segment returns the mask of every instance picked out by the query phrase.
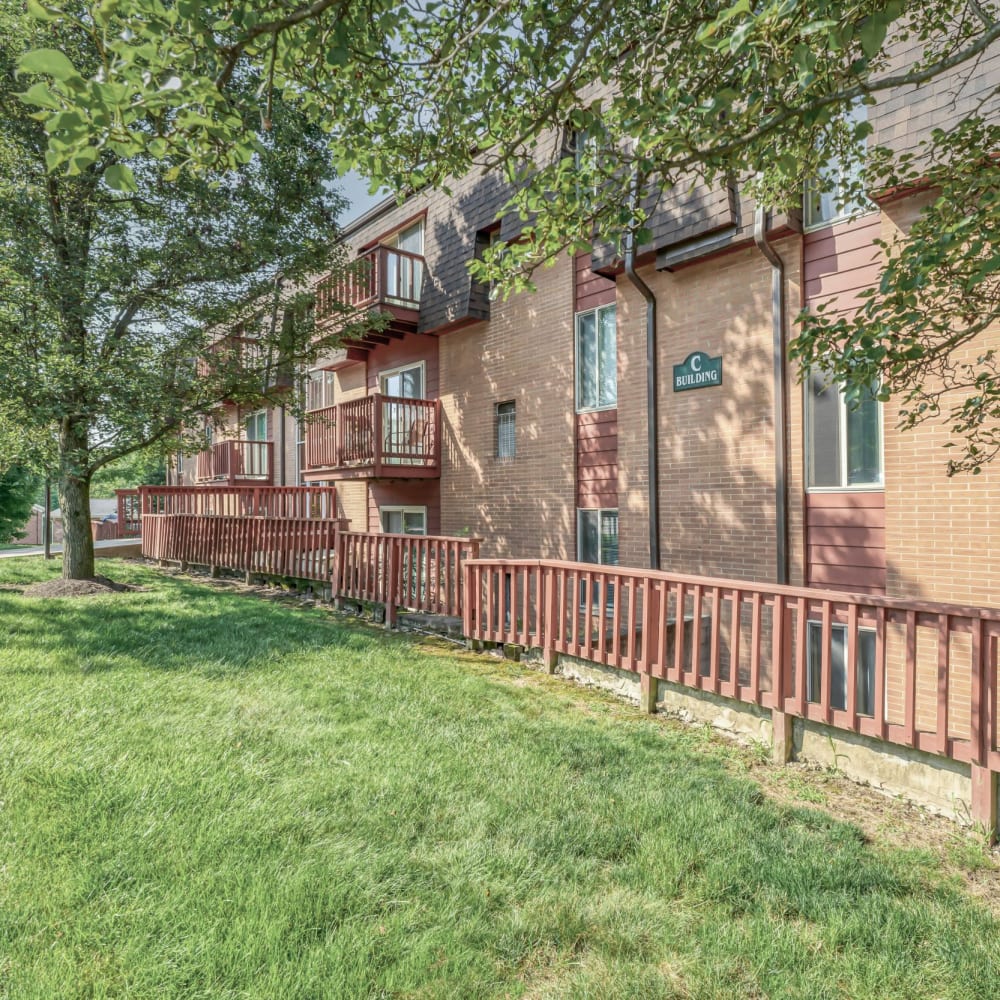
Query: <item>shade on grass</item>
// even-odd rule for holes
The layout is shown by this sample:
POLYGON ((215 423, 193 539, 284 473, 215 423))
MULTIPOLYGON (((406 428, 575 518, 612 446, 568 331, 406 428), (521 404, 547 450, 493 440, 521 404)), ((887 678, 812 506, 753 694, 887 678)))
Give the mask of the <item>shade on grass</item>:
MULTIPOLYGON (((103 573, 151 587, 149 593, 43 602, 0 591, 0 996, 325 997, 932 997, 996 999, 1000 973, 1000 926, 944 879, 929 856, 867 846, 854 828, 813 810, 780 807, 724 767, 724 752, 695 731, 668 726, 555 680, 524 683, 524 670, 484 658, 455 657, 335 622, 327 616, 223 592, 123 564, 103 573)), ((0 584, 39 579, 52 571, 39 560, 0 563, 0 584)))

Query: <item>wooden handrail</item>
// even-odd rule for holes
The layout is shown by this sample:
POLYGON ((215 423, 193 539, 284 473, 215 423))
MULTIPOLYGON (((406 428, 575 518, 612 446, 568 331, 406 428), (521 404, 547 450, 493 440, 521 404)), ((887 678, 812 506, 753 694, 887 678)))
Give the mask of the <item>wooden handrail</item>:
POLYGON ((306 428, 307 467, 312 470, 331 469, 371 468, 374 476, 390 475, 396 467, 440 468, 441 417, 440 400, 409 399, 376 393, 311 412, 306 428))
POLYGON ((929 602, 564 561, 491 559, 466 561, 464 629, 467 638, 540 647, 549 656, 564 654, 714 693, 865 735, 1000 771, 997 725, 999 610, 929 602))

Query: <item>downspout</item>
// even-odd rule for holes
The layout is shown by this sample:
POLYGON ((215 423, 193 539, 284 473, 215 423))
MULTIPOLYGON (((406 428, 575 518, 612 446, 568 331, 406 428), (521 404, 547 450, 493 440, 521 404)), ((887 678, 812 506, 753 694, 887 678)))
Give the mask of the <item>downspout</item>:
MULTIPOLYGON (((649 513, 649 562, 652 569, 660 569, 660 538, 658 474, 658 397, 656 326, 656 299, 651 289, 635 271, 636 250, 634 229, 630 228, 625 235, 624 270, 629 280, 645 299, 646 305, 647 426, 648 509, 649 513)), ((637 209, 639 198, 639 176, 637 171, 633 176, 632 187, 633 206, 637 209)))
POLYGON ((287 418, 285 405, 281 405, 280 410, 280 431, 279 429, 280 440, 279 444, 280 450, 280 462, 279 464, 281 485, 288 485, 286 474, 286 428, 287 418))
POLYGON ((759 204, 755 211, 754 242, 771 266, 772 286, 772 342, 774 393, 775 479, 776 581, 780 586, 789 582, 787 471, 786 388, 785 336, 786 318, 784 267, 783 261, 766 239, 767 210, 759 204))

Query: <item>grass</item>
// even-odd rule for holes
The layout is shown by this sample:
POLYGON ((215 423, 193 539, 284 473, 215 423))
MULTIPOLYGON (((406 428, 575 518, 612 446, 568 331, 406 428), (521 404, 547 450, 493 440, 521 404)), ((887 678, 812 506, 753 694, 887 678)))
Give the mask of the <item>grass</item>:
MULTIPOLYGON (((725 766, 725 753, 700 732, 651 720, 605 698, 485 657, 452 656, 406 639, 372 634, 323 614, 253 599, 123 563, 102 571, 151 589, 120 597, 39 601, 0 590, 0 997, 366 998, 621 997, 995 998, 1000 975, 1000 925, 947 878, 932 855, 868 845, 857 829, 808 806, 782 806, 725 766)), ((0 583, 20 583, 56 572, 36 559, 0 563, 0 583)))

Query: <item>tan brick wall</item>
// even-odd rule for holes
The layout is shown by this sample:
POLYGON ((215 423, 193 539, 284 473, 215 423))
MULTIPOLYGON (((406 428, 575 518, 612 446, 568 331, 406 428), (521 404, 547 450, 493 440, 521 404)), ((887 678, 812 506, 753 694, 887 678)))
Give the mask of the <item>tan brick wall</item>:
MULTIPOLYGON (((670 571, 761 580, 776 579, 771 287, 771 267, 756 248, 748 248, 671 273, 646 269, 641 273, 657 297, 659 410, 659 483, 662 568, 670 571), (696 349, 723 358, 723 386, 673 393, 672 369, 696 349)), ((618 280, 619 325, 619 497, 622 564, 648 566, 648 522, 646 430, 645 303, 625 279, 618 280)), ((789 384, 791 579, 801 580, 801 406, 795 386, 789 384)), ((800 239, 791 236, 776 245, 786 264, 789 324, 799 308, 800 239)))
MULTIPOLYGON (((884 408, 888 594, 967 604, 1000 605, 1000 463, 995 461, 976 476, 961 474, 949 479, 945 470, 952 451, 944 446, 952 438, 946 421, 937 420, 904 432, 898 431, 899 402, 893 399, 884 408)), ((925 201, 916 197, 884 206, 882 239, 890 239, 902 229, 907 228, 925 201)), ((959 350, 959 358, 972 362, 987 349, 1000 349, 1000 324, 972 344, 959 350)))
POLYGON ((441 523, 444 534, 470 533, 484 538, 484 554, 568 559, 575 556, 575 459, 573 285, 572 260, 563 257, 554 268, 537 275, 538 291, 492 304, 492 320, 445 335, 439 343, 443 434, 441 493, 441 523), (495 458, 495 403, 510 400, 516 401, 516 458, 501 462, 495 458))

